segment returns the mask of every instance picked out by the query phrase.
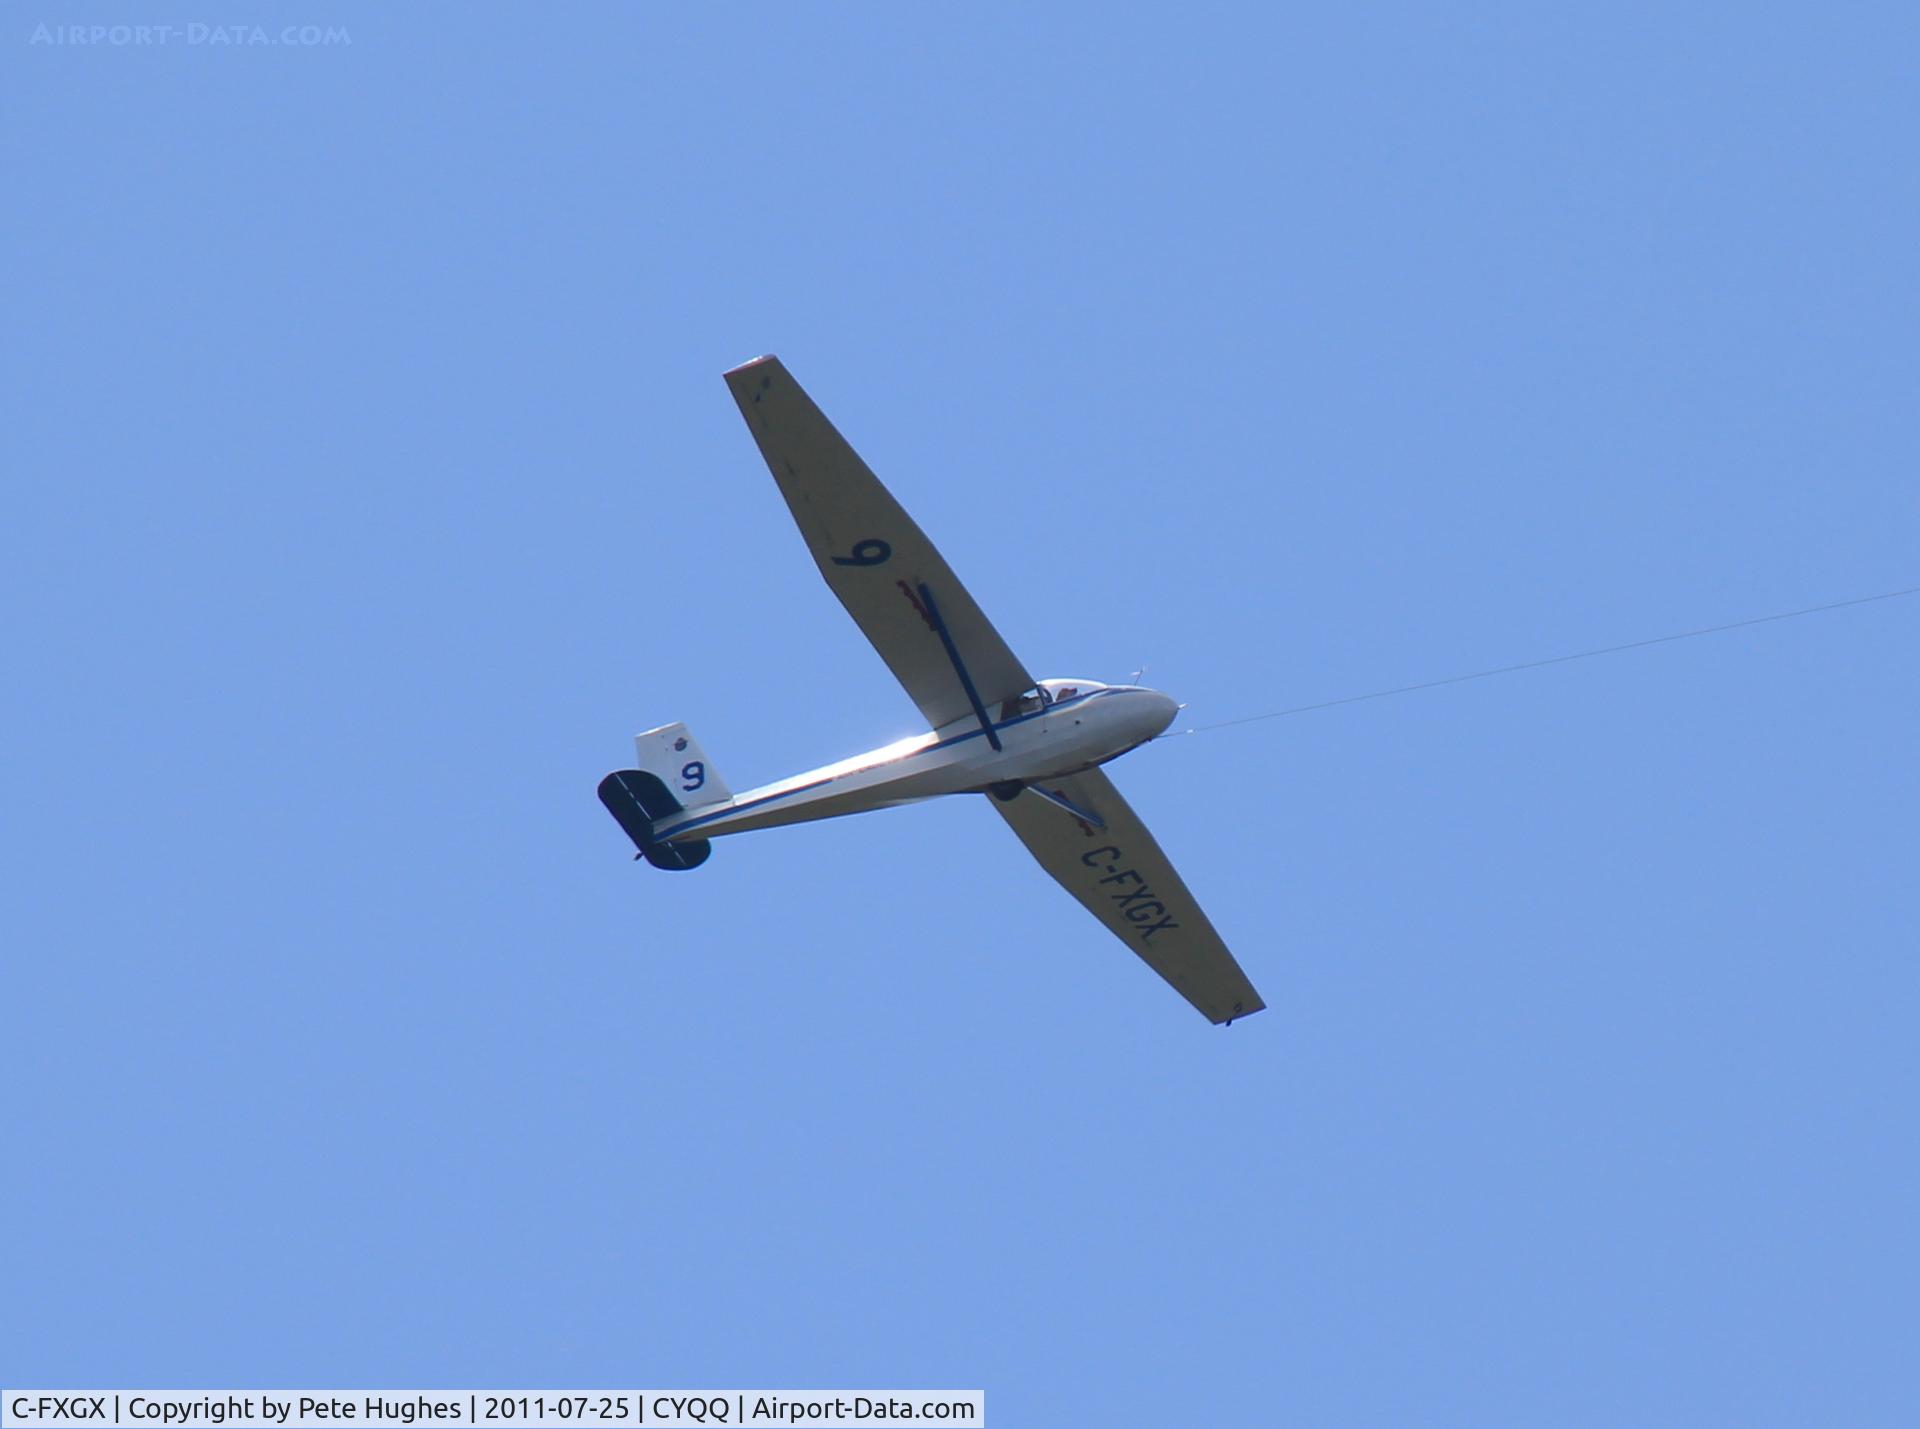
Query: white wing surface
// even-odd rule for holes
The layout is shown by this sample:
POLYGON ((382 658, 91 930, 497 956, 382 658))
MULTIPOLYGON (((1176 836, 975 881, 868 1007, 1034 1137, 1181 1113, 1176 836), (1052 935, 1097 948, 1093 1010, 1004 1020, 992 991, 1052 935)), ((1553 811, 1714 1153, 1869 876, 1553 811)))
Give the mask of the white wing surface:
POLYGON ((1009 802, 991 801, 1042 866, 1160 976, 1214 1023, 1225 1023, 1263 1009, 1265 1005, 1149 831, 1103 772, 1095 770, 1035 783, 1100 820, 1100 827, 1027 790, 1009 802))
POLYGON ((1035 683, 919 528, 775 357, 767 356, 725 373, 726 381, 826 581, 930 723, 937 727, 973 713, 986 724, 985 710, 1035 683))

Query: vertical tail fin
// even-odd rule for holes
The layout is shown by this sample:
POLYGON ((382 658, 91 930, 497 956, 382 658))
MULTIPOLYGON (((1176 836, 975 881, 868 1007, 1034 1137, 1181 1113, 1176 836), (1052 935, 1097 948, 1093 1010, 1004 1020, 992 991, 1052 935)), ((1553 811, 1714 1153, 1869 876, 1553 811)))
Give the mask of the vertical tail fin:
POLYGON ((732 797, 731 791, 683 724, 674 723, 636 735, 637 762, 640 769, 657 777, 682 807, 692 809, 729 801, 732 797))

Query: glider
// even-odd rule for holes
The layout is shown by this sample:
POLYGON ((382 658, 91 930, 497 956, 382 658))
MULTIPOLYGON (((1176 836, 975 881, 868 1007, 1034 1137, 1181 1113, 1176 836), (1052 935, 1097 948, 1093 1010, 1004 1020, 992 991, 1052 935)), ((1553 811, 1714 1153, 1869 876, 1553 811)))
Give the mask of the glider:
POLYGON ((984 793, 1045 871, 1211 1022, 1224 1025, 1265 1005, 1147 828, 1099 767, 1162 733, 1180 708, 1168 695, 1142 686, 1032 677, 926 537, 777 359, 768 355, 728 371, 724 378, 826 582, 920 709, 930 732, 735 795, 682 723, 637 735, 638 767, 608 774, 598 796, 650 865, 686 871, 707 861, 713 837, 888 807, 958 793, 984 793))

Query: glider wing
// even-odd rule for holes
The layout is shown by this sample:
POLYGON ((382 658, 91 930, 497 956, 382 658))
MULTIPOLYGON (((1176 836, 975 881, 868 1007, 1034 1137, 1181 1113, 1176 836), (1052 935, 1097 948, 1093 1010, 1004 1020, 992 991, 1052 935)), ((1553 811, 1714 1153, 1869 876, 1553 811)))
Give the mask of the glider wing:
POLYGON ((1029 689, 1035 682, 918 527, 776 358, 768 355, 734 369, 724 377, 826 581, 930 723, 937 727, 974 713, 997 746, 986 708, 1029 689))
POLYGON ((1159 975, 1213 1023, 1224 1023, 1263 1009, 1265 1005, 1149 831, 1104 773, 1096 769, 1063 778, 1034 781, 1047 797, 1035 797, 1032 788, 1006 802, 991 800, 1042 867, 1159 975), (1100 826, 1069 811, 1065 804, 1097 816, 1100 826))

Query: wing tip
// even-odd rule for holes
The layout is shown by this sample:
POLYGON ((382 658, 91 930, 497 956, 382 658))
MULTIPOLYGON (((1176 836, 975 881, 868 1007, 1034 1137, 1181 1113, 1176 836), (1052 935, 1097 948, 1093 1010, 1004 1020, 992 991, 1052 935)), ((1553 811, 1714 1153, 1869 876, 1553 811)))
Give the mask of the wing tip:
POLYGON ((1256 992, 1249 1001, 1237 1005, 1230 1011, 1221 1016, 1208 1011, 1209 1020, 1217 1026, 1229 1026, 1234 1022, 1266 1010, 1266 1005, 1256 992))

